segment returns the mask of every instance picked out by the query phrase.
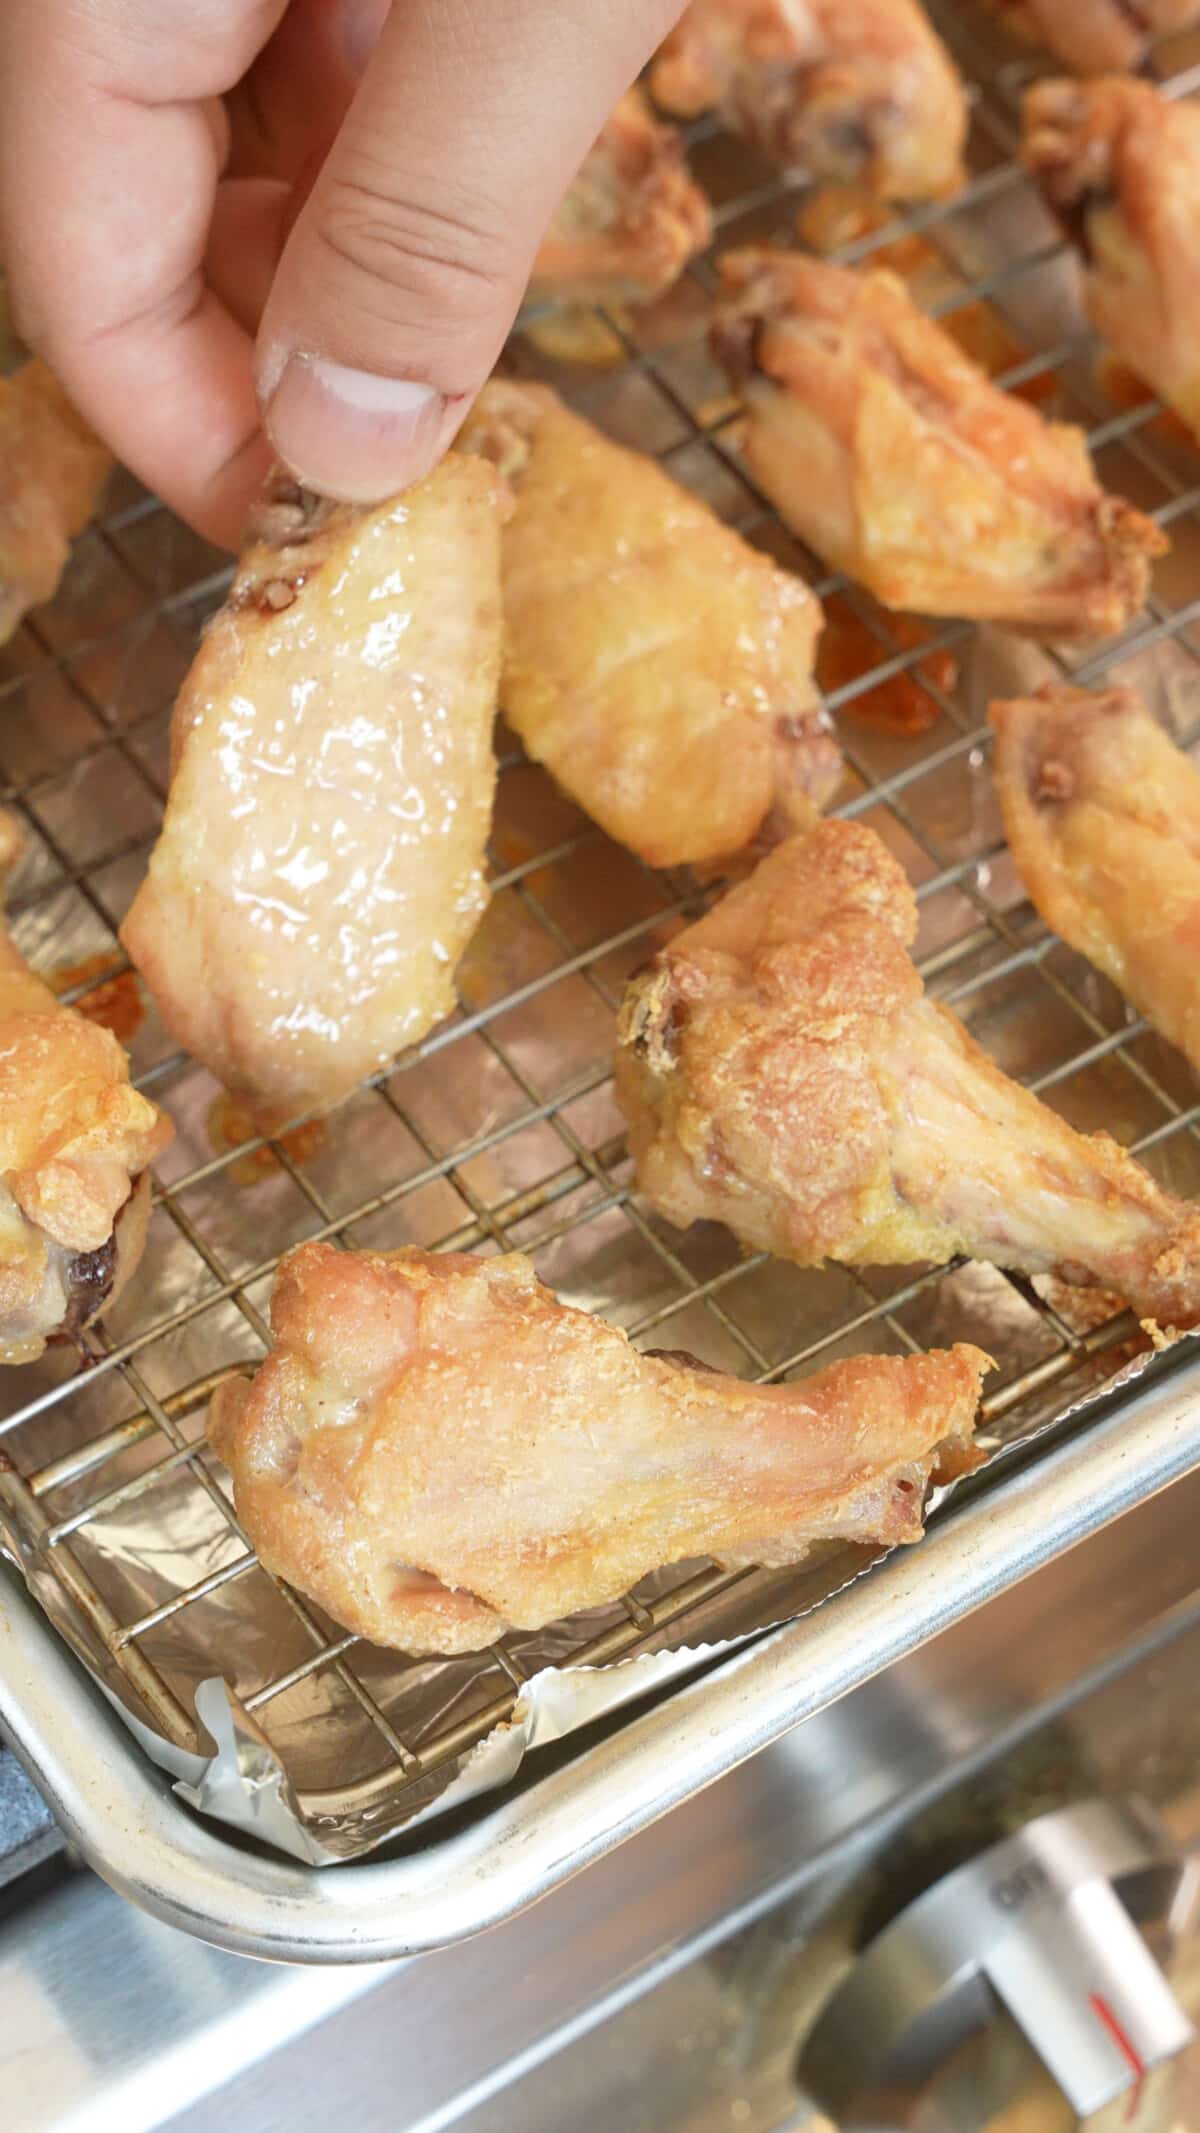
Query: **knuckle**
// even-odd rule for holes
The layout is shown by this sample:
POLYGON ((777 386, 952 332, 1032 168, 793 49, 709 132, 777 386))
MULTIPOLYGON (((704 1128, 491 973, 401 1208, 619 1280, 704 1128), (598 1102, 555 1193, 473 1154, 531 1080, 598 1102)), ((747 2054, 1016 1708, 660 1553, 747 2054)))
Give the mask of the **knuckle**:
POLYGON ((414 300, 448 317, 474 318, 493 309, 498 297, 510 294, 516 277, 504 240, 472 216, 434 208, 358 177, 338 177, 328 185, 316 224, 322 244, 358 277, 397 298, 397 311, 407 311, 414 300))

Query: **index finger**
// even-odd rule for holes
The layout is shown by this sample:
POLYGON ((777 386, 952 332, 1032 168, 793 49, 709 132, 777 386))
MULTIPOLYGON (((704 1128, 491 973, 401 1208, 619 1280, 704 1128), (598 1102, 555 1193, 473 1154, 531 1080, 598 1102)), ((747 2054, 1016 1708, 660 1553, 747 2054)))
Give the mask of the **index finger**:
POLYGON ((6 0, 0 11, 0 239, 22 333, 54 369, 88 421, 138 477, 208 537, 235 546, 247 504, 266 471, 270 452, 260 429, 250 338, 203 282, 202 264, 220 165, 220 142, 211 99, 238 77, 278 17, 283 0, 213 0, 201 9, 184 0, 85 9, 66 0, 6 0))

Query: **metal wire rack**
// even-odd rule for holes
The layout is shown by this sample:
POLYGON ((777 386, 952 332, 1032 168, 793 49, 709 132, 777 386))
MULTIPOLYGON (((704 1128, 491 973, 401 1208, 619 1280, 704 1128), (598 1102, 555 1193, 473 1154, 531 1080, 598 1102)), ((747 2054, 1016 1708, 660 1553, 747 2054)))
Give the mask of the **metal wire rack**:
MULTIPOLYGON (((1020 1438, 1108 1374, 1138 1336, 1130 1318, 988 1267, 804 1271, 740 1252, 717 1228, 676 1235, 637 1202, 609 1081, 613 1018, 625 979, 704 899, 688 875, 657 876, 608 841, 512 745, 502 751, 488 916, 460 972, 460 1012, 329 1121, 266 1141, 239 1134, 208 1075, 174 1050, 119 951, 115 934, 152 846, 165 793, 168 710, 201 623, 228 583, 227 565, 122 475, 105 512, 80 544, 59 597, 0 654, 0 773, 29 843, 10 909, 16 940, 74 1003, 111 1021, 130 1046, 137 1081, 168 1107, 178 1132, 160 1172, 142 1276, 83 1346, 6 1377, 0 1492, 40 1529, 39 1556, 89 1623, 152 1722, 181 1747, 199 1743, 190 1690, 200 1672, 225 1672, 307 1797, 395 1803, 509 1714, 535 1657, 520 1637, 469 1660, 415 1664, 364 1646, 260 1570, 203 1448, 203 1407, 218 1378, 264 1351, 268 1285, 281 1252, 306 1236, 363 1246, 527 1251, 550 1286, 623 1324, 637 1343, 683 1349, 766 1381, 804 1372, 839 1353, 976 1339, 1000 1360, 983 1412, 993 1432, 1020 1438), (152 1522, 162 1544, 130 1579, 124 1542, 138 1522, 152 1522), (437 1678, 437 1722, 411 1728, 406 1717, 437 1678)), ((1105 1124, 1177 1192, 1200 1191, 1200 1106, 1189 1070, 1101 978, 1039 926, 1008 861, 988 781, 986 696, 1018 656, 1004 636, 888 615, 787 536, 738 460, 736 413, 707 351, 704 324, 715 277, 710 256, 649 311, 586 321, 590 363, 566 359, 561 320, 526 318, 509 348, 517 369, 547 378, 609 433, 651 452, 733 524, 812 582, 830 614, 821 670, 848 767, 839 812, 866 818, 904 859, 918 889, 922 973, 1001 1061, 1084 1128, 1105 1124)), ((1174 546, 1136 627, 1071 669, 1085 681, 1116 672, 1169 699, 1185 741, 1200 729, 1200 453, 1151 400, 1114 401, 1076 309, 1069 258, 1014 163, 1016 90, 1030 65, 961 8, 940 23, 974 82, 970 183, 960 198, 849 236, 831 254, 850 263, 881 255, 910 275, 924 303, 988 360, 1002 383, 1087 426, 1102 477, 1171 528, 1174 546)), ((718 246, 813 233, 814 196, 801 177, 760 167, 747 148, 704 123, 689 130, 693 166, 715 202, 718 246)), ((692 1568, 648 1598, 631 1595, 570 1656, 609 1661, 666 1629, 685 1642, 693 1613, 754 1574, 692 1568)), ((1200 85, 1200 40, 1175 40, 1154 62, 1174 95, 1200 85)), ((1066 669, 1071 655, 1048 645, 1019 653, 1042 674, 1066 669)))

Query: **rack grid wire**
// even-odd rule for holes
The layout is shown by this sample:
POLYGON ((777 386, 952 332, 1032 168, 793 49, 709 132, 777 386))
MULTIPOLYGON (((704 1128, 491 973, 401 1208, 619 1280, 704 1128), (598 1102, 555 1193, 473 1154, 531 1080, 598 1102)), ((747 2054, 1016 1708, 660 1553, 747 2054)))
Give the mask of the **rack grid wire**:
MULTIPOLYGON (((610 1084, 613 1021, 625 979, 711 895, 684 872, 657 876, 599 832, 512 743, 502 743, 488 914, 461 968, 459 1013, 334 1115, 264 1142, 239 1125, 208 1075, 175 1050, 117 946, 117 930, 152 847, 165 796, 168 713, 201 624, 228 584, 228 565, 121 474, 50 609, 35 614, 0 656, 0 776, 28 840, 9 910, 16 941, 69 1000, 109 1021, 130 1047, 137 1084, 166 1104, 178 1134, 160 1169, 142 1274, 84 1344, 6 1377, 2 1485, 40 1525, 39 1552, 100 1637, 153 1722, 181 1747, 199 1745, 189 1693, 200 1671, 226 1674, 306 1797, 395 1803, 507 1716, 533 1661, 519 1636, 467 1660, 415 1662, 365 1646, 258 1567, 203 1443, 203 1408, 216 1382, 264 1353, 270 1280, 282 1252, 305 1237, 358 1246, 527 1252, 550 1287, 623 1325, 637 1344, 680 1349, 765 1382, 800 1374, 839 1354, 976 1339, 999 1359, 983 1415, 994 1434, 1022 1436, 1110 1373, 1139 1337, 1128 1312, 985 1266, 805 1271, 739 1249, 716 1225, 678 1235, 638 1202, 610 1084), (133 1592, 124 1567, 123 1536, 152 1512, 162 1547, 133 1592), (414 1681, 428 1694, 434 1670, 443 1687, 435 1723, 406 1728, 414 1681)), ((1076 307, 1069 255, 1015 162, 1017 94, 1034 65, 963 7, 938 19, 974 85, 969 184, 960 197, 851 234, 829 254, 850 264, 883 257, 1005 385, 1086 426, 1102 477, 1172 530, 1149 607, 1129 633, 1086 654, 886 613, 788 536, 739 461, 736 414, 705 344, 714 253, 644 313, 526 316, 509 346, 514 369, 547 379, 612 436, 650 452, 741 532, 806 578, 827 606, 821 673, 848 769, 837 812, 869 821, 904 861, 918 890, 921 972, 999 1061, 1085 1129, 1105 1125, 1175 1191, 1200 1192, 1200 1105, 1189 1069, 1094 971, 1039 925, 1008 861, 988 779, 987 691, 1007 673, 1132 678, 1169 704, 1185 743, 1200 731, 1200 454, 1154 400, 1113 396, 1076 307)), ((831 204, 797 173, 773 173, 744 146, 704 121, 687 130, 694 169, 715 202, 716 246, 812 235, 831 204)), ((663 1629, 687 1642, 689 1616, 753 1574, 692 1567, 649 1599, 633 1594, 571 1658, 614 1659, 663 1629)), ((1159 48, 1153 70, 1174 95, 1200 87, 1200 38, 1159 48)))

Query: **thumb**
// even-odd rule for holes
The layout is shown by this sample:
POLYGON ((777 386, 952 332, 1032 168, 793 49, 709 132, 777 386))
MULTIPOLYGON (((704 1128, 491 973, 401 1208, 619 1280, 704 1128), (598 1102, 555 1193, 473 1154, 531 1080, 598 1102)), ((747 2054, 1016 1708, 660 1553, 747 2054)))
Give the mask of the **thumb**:
POLYGON ((279 457, 308 485, 349 500, 374 501, 420 478, 441 456, 495 362, 522 298, 544 228, 609 113, 681 9, 677 0, 395 0, 355 99, 286 245, 264 313, 258 341, 258 380, 266 427, 279 457))

